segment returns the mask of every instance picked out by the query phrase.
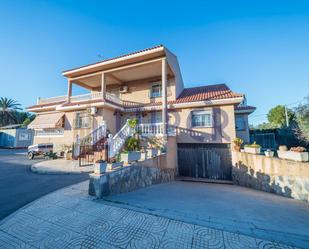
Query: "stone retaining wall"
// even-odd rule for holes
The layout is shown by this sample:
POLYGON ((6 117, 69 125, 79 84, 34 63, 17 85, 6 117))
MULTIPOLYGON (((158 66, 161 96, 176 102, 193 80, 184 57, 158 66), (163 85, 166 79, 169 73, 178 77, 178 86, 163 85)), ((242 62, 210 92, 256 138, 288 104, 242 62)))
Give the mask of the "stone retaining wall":
POLYGON ((168 168, 166 165, 166 154, 135 163, 129 166, 126 166, 118 170, 101 175, 91 174, 90 177, 89 190, 89 194, 96 197, 101 198, 105 196, 128 192, 141 188, 147 187, 156 184, 173 181, 175 178, 175 169, 168 168))
POLYGON ((281 195, 292 198, 309 202, 309 163, 304 163, 276 158, 271 158, 261 155, 256 155, 243 152, 237 152, 233 151, 233 164, 232 175, 234 184, 235 184, 281 195))

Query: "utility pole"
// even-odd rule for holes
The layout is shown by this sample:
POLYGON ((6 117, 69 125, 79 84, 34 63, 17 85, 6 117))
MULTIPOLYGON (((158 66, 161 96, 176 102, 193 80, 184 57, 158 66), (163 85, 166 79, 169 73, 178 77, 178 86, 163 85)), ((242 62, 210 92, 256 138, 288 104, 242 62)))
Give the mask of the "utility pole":
POLYGON ((289 121, 287 109, 287 107, 285 104, 285 112, 286 122, 286 126, 289 127, 289 121))

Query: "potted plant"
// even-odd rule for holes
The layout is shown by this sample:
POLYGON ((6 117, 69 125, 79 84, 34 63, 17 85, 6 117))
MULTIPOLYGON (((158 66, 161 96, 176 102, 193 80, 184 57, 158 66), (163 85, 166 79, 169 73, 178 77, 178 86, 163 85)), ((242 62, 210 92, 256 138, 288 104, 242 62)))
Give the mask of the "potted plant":
POLYGON ((279 147, 279 151, 288 151, 288 149, 286 145, 280 145, 279 147))
POLYGON ((278 150, 277 153, 278 153, 278 157, 282 159, 286 159, 295 161, 306 162, 308 161, 308 153, 304 147, 299 146, 297 147, 291 147, 289 151, 282 151, 278 150))
POLYGON ((273 151, 269 149, 268 149, 264 152, 266 157, 274 157, 274 151, 273 151))
POLYGON ((243 144, 243 140, 240 138, 235 138, 233 141, 234 146, 234 150, 236 151, 240 151, 241 145, 243 144))
POLYGON ((154 157, 158 155, 158 151, 161 147, 159 142, 157 138, 153 137, 155 138, 151 138, 148 140, 149 146, 150 148, 147 149, 147 153, 148 157, 154 157))
POLYGON ((244 151, 248 153, 255 154, 260 154, 261 146, 255 142, 252 144, 248 144, 244 146, 244 151))
POLYGON ((141 150, 141 158, 139 159, 143 160, 146 160, 147 158, 147 152, 145 148, 146 147, 142 147, 141 150))
POLYGON ((130 163, 134 161, 138 161, 141 157, 140 146, 140 140, 138 136, 136 135, 133 136, 128 138, 127 139, 125 143, 125 148, 124 152, 121 153, 121 161, 125 162, 126 163, 130 163))
POLYGON ((95 162, 94 167, 94 173, 97 174, 104 174, 106 172, 107 166, 107 162, 103 160, 99 160, 95 162))
POLYGON ((64 145, 62 146, 64 154, 64 158, 67 160, 72 160, 72 146, 70 145, 64 145))

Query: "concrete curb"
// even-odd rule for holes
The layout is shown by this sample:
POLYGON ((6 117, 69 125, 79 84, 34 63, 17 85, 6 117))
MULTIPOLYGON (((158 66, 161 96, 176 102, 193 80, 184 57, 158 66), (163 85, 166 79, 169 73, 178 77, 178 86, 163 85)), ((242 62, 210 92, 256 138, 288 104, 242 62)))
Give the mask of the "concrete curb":
POLYGON ((78 171, 74 171, 56 170, 51 170, 43 169, 37 166, 38 163, 37 163, 30 165, 30 171, 37 174, 48 175, 60 175, 58 174, 64 175, 77 174, 81 174, 85 173, 85 174, 94 172, 92 171, 94 170, 78 171))

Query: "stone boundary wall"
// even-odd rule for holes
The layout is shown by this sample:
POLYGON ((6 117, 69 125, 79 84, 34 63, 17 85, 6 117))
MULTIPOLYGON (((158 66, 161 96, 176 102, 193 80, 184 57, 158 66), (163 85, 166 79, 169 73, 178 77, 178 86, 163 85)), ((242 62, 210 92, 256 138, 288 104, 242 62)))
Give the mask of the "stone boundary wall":
POLYGON ((261 155, 256 155, 243 152, 238 152, 232 151, 233 164, 232 173, 233 183, 239 185, 277 194, 279 195, 309 202, 309 162, 305 163, 275 158, 271 158, 261 155))
POLYGON ((147 187, 156 184, 173 181, 176 173, 175 169, 167 167, 166 154, 164 154, 149 159, 126 166, 118 170, 104 174, 100 175, 90 174, 89 191, 89 195, 95 196, 99 198, 106 196, 129 192, 137 189, 147 187))

